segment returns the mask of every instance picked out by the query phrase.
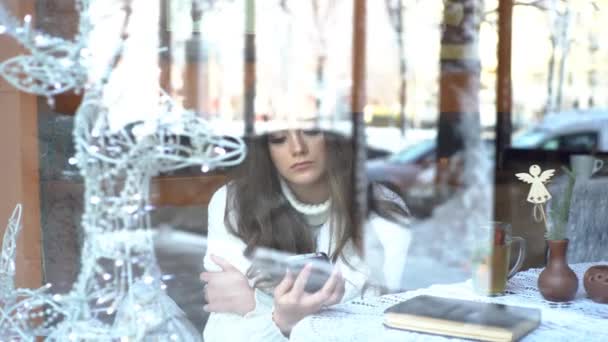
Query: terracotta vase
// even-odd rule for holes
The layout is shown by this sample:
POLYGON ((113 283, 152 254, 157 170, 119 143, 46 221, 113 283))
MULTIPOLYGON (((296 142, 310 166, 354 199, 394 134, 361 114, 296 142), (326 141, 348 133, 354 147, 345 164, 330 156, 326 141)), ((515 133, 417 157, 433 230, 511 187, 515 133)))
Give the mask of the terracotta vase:
POLYGON ((584 276, 584 287, 590 299, 596 302, 608 304, 608 265, 597 265, 589 268, 586 272, 584 276))
POLYGON ((563 302, 572 300, 575 296, 578 288, 578 279, 576 275, 569 266, 566 258, 568 243, 568 239, 563 240, 548 240, 549 254, 547 265, 544 270, 540 273, 538 280, 538 287, 540 292, 545 299, 556 302, 563 302))

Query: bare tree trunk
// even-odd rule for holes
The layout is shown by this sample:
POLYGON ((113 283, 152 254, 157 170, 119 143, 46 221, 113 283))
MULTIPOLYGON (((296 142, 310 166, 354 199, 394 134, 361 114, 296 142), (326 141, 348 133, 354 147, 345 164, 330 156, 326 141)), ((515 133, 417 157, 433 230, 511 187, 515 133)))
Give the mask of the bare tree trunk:
MULTIPOLYGON (((326 40, 324 36, 325 32, 325 24, 327 24, 329 15, 330 15, 335 4, 336 0, 329 0, 325 14, 322 18, 321 9, 319 4, 319 0, 313 0, 312 3, 313 9, 314 21, 319 37, 320 52, 317 57, 316 66, 316 71, 317 91, 322 91, 324 84, 324 79, 326 56, 326 40)), ((319 110, 321 105, 321 100, 319 94, 316 95, 316 109, 319 110)))
POLYGON ((403 38, 403 10, 404 8, 402 0, 385 0, 385 2, 390 21, 395 32, 398 50, 400 84, 399 91, 399 120, 398 124, 402 135, 405 135, 405 129, 406 117, 405 113, 407 82, 406 78, 407 68, 404 43, 403 38))
POLYGON ((589 94, 587 98, 587 104, 589 108, 594 108, 594 98, 595 90, 597 83, 597 72, 596 68, 597 62, 597 54, 598 48, 597 37, 595 33, 589 32, 589 47, 590 65, 592 66, 588 71, 588 76, 587 80, 589 89, 589 94))
POLYGON ((504 150, 511 145, 512 123, 512 83, 511 72, 512 38, 512 22, 513 0, 500 0, 498 7, 499 12, 498 21, 498 49, 497 56, 498 60, 496 86, 496 105, 495 150, 495 169, 498 170, 502 166, 504 150))
POLYGON ((245 131, 246 136, 252 135, 254 131, 255 109, 254 104, 256 89, 256 57, 255 34, 255 0, 246 0, 245 13, 245 37, 244 60, 244 77, 243 81, 244 93, 244 109, 245 131))
POLYGON ((466 138, 480 136, 479 113, 480 63, 477 44, 483 0, 446 0, 444 4, 444 19, 441 40, 439 117, 437 143, 437 163, 436 182, 440 196, 448 195, 457 187, 463 184, 462 175, 464 168, 459 158, 455 158, 456 153, 464 150, 466 138), (465 133, 462 123, 466 116, 467 123, 477 123, 468 127, 465 133))
POLYGON ((545 114, 553 111, 554 107, 554 100, 553 87, 555 66, 556 44, 556 38, 552 35, 550 39, 551 43, 551 52, 548 65, 547 90, 547 99, 545 107, 545 114))
POLYGON ((406 76, 407 69, 406 62, 404 54, 404 47, 402 42, 399 47, 399 54, 401 55, 400 62, 400 74, 401 78, 400 82, 399 99, 399 104, 400 108, 399 113, 399 125, 402 135, 406 134, 405 133, 406 125, 406 115, 405 111, 406 101, 407 83, 406 76))
POLYGON ((355 159, 355 167, 352 168, 352 176, 355 192, 350 204, 354 217, 356 227, 353 242, 359 251, 363 251, 363 224, 368 211, 367 202, 367 175, 365 170, 366 152, 365 122, 363 116, 363 111, 366 101, 366 79, 365 81, 366 70, 366 0, 354 0, 353 26, 352 69, 352 101, 351 106, 353 125, 353 147, 355 159))
POLYGON ((556 102, 557 110, 560 111, 563 106, 562 99, 564 78, 565 74, 565 66, 567 58, 569 53, 570 47, 569 33, 570 17, 570 9, 568 6, 565 13, 562 17, 561 26, 561 35, 560 39, 562 43, 560 63, 559 62, 558 86, 557 91, 556 102))
MULTIPOLYGON (((324 73, 326 57, 324 53, 317 57, 316 66, 316 74, 317 90, 320 91, 323 89, 324 83, 324 73)), ((317 111, 320 110, 321 104, 321 99, 320 94, 316 94, 316 107, 317 111)))
POLYGON ((547 98, 544 110, 544 114, 552 112, 561 106, 561 84, 563 77, 560 72, 560 80, 558 80, 558 88, 557 101, 555 98, 555 88, 556 58, 558 47, 563 52, 560 61, 560 70, 566 54, 564 54, 564 48, 566 41, 567 30, 564 29, 565 22, 570 20, 565 16, 569 16, 569 9, 567 1, 563 0, 554 0, 550 1, 536 0, 528 2, 516 1, 513 5, 526 6, 531 6, 548 13, 549 16, 554 15, 555 19, 552 24, 552 32, 549 37, 551 45, 551 50, 548 64, 547 77, 547 98), (560 13, 555 4, 559 1, 563 2, 567 8, 565 13, 560 13))

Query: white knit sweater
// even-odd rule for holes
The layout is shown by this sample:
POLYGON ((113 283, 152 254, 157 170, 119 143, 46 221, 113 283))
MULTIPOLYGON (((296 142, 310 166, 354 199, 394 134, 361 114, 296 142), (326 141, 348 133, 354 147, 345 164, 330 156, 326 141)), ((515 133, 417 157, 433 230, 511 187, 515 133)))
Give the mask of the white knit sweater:
MULTIPOLYGON (((346 289, 342 302, 350 301, 360 295, 362 288, 368 279, 372 279, 375 283, 386 284, 387 277, 383 274, 386 267, 385 260, 394 260, 395 255, 400 255, 404 263, 409 243, 409 231, 404 235, 404 228, 373 214, 365 225, 365 240, 367 263, 360 259, 352 248, 346 247, 344 251, 344 255, 352 267, 348 267, 340 258, 337 262, 346 281, 346 289), (395 244, 395 233, 402 237, 400 243, 395 244), (380 252, 378 246, 383 246, 380 252), (391 246, 394 250, 390 251, 391 246)), ((270 342, 287 340, 272 320, 273 298, 261 291, 255 290, 256 308, 244 316, 222 313, 211 313, 203 333, 205 342, 226 341, 270 342)), ((213 196, 208 207, 208 245, 204 260, 204 268, 209 271, 220 271, 219 267, 210 258, 210 254, 221 256, 245 275, 252 262, 243 254, 246 246, 242 240, 228 232, 224 222, 226 203, 227 190, 225 186, 218 189, 213 196)), ((329 222, 325 222, 319 229, 317 236, 317 247, 319 251, 331 251, 329 222)), ((365 291, 365 295, 374 295, 375 291, 365 291)))

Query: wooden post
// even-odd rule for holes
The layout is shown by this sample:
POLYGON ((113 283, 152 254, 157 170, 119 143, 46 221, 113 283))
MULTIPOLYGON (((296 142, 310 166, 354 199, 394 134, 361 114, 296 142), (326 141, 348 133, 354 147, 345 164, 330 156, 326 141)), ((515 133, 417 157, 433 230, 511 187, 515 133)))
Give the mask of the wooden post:
MULTIPOLYGON (((24 287, 35 288, 42 284, 41 240, 39 187, 39 164, 37 118, 37 106, 36 97, 19 91, 0 78, 0 103, 2 108, 0 112, 0 157, 4 163, 0 171, 0 186, 2 193, 0 200, 0 241, 3 236, 6 224, 14 207, 18 203, 22 203, 23 207, 22 221, 23 225, 17 244, 16 261, 16 287, 24 287)), ((4 0, 4 4, 9 11, 18 18, 22 18, 27 14, 33 15, 35 11, 35 0, 4 0)), ((23 52, 22 48, 14 42, 13 38, 0 34, 0 60, 5 60, 23 52)))
POLYGON ((512 95, 511 62, 512 30, 512 20, 513 0, 500 0, 498 10, 498 38, 497 59, 498 61, 496 87, 496 109, 497 107, 495 134, 496 139, 495 143, 496 153, 496 169, 501 167, 503 160, 503 154, 506 147, 510 146, 511 142, 512 124, 512 95))
MULTIPOLYGON (((354 153, 353 182, 355 198, 352 204, 355 220, 355 224, 362 228, 367 210, 367 180, 365 168, 366 152, 365 126, 363 112, 366 101, 366 57, 365 53, 366 49, 366 0, 354 0, 353 26, 352 79, 352 101, 351 105, 353 129, 353 145, 354 153)), ((363 236, 354 236, 355 244, 362 250, 363 236)), ((355 231, 362 232, 361 228, 355 231)))

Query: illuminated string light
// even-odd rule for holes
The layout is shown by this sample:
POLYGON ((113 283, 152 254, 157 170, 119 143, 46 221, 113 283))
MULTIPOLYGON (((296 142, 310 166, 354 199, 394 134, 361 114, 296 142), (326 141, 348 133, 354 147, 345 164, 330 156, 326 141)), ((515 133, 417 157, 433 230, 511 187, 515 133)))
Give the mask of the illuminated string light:
POLYGON ((159 275, 154 255, 153 233, 141 212, 154 209, 148 197, 151 176, 198 164, 205 173, 216 167, 229 167, 241 163, 245 156, 245 145, 241 138, 214 136, 207 122, 195 113, 181 108, 162 89, 150 107, 159 109, 151 117, 152 129, 134 141, 126 130, 117 133, 108 124, 109 109, 104 101, 104 95, 112 86, 108 82, 127 45, 127 29, 132 11, 130 0, 124 0, 123 26, 111 65, 101 66, 107 72, 97 80, 88 80, 89 67, 98 69, 99 65, 91 65, 92 49, 89 40, 92 20, 89 11, 92 3, 102 3, 106 0, 75 0, 75 6, 80 16, 79 31, 74 40, 67 40, 36 31, 31 25, 32 17, 27 14, 20 24, 0 2, 0 33, 7 34, 21 44, 28 53, 0 62, 0 75, 18 90, 47 97, 49 103, 54 104, 53 96, 71 90, 77 93, 84 91, 82 102, 75 116, 73 135, 77 153, 67 161, 71 165, 79 166, 86 185, 82 223, 84 241, 80 263, 81 271, 70 292, 60 295, 49 293, 50 283, 38 289, 13 289, 15 240, 20 226, 21 210, 16 221, 11 219, 2 251, 8 262, 0 265, 9 271, 0 289, 0 301, 18 303, 19 311, 7 312, 0 306, 0 337, 10 340, 34 340, 36 336, 47 336, 46 340, 52 342, 70 340, 74 341, 108 339, 126 341, 143 339, 154 328, 155 338, 161 340, 200 341, 200 335, 164 291, 168 287, 161 281, 172 278, 159 275), (175 127, 180 127, 179 136, 192 143, 188 146, 182 145, 179 140, 166 138, 175 135, 175 127), (35 327, 28 325, 32 317, 44 318, 35 327), (112 325, 108 324, 106 315, 116 315, 112 325), (160 331, 156 322, 164 322, 160 331), (135 315, 134 308, 141 313, 135 315))

